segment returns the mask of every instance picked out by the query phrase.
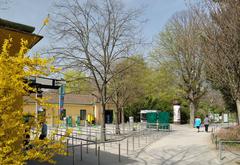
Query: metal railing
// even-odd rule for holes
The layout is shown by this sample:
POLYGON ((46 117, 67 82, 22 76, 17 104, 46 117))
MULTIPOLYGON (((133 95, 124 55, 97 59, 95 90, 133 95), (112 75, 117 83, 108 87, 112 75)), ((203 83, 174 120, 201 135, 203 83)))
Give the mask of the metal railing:
POLYGON ((153 128, 146 128, 146 125, 141 125, 132 130, 135 130, 133 131, 128 131, 128 133, 117 135, 115 134, 115 130, 111 130, 107 127, 105 131, 106 139, 105 141, 100 141, 102 140, 98 137, 101 133, 101 128, 97 129, 89 131, 90 130, 83 130, 79 133, 75 130, 68 136, 67 137, 64 129, 57 129, 59 130, 53 129, 57 132, 55 135, 55 140, 59 140, 62 136, 66 137, 65 144, 66 142, 66 150, 68 157, 71 150, 72 160, 72 164, 74 165, 75 163, 75 151, 79 146, 80 156, 80 161, 83 160, 83 147, 85 147, 86 153, 87 155, 89 152, 89 147, 92 147, 93 150, 94 148, 95 156, 97 156, 97 164, 99 165, 101 160, 100 156, 101 151, 101 147, 100 146, 102 145, 104 152, 106 149, 106 144, 110 145, 109 151, 113 149, 117 149, 118 158, 118 162, 121 162, 121 155, 124 154, 129 155, 131 150, 132 155, 135 151, 136 153, 138 149, 140 149, 143 143, 146 145, 155 140, 159 138, 159 135, 168 134, 171 129, 170 129, 166 132, 162 132, 152 127, 153 128))
MULTIPOLYGON (((225 140, 218 137, 217 134, 218 131, 223 128, 229 128, 237 125, 237 123, 219 123, 215 124, 212 124, 211 139, 213 144, 214 143, 217 150, 218 148, 219 154, 219 160, 223 160, 225 157, 221 156, 223 155, 223 151, 225 147, 224 148, 224 144, 227 145, 225 144, 235 143, 239 143, 240 145, 240 141, 236 140, 235 141, 231 140, 225 140)), ((240 156, 240 154, 232 152, 233 151, 228 150, 229 152, 238 156, 240 156)))
MULTIPOLYGON (((226 150, 226 147, 224 147, 224 144, 232 144, 230 143, 235 144, 240 144, 240 140, 238 141, 233 141, 219 140, 219 160, 222 160, 226 157, 223 157, 223 150, 226 150)), ((240 157, 240 152, 236 153, 232 152, 234 151, 228 150, 229 152, 239 157, 240 157)))

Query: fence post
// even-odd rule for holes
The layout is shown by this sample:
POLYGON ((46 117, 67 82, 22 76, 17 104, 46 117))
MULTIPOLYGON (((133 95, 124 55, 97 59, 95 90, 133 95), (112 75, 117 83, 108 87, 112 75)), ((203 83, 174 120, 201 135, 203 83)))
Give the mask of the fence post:
POLYGON ((72 135, 72 147, 74 145, 73 134, 72 135))
POLYGON ((140 147, 140 137, 141 135, 139 131, 138 138, 138 147, 140 147))
POLYGON ((91 138, 91 124, 90 126, 90 140, 91 138))
POLYGON ((121 161, 121 157, 120 148, 120 141, 118 145, 119 153, 119 163, 121 161))
POLYGON ((127 138, 127 156, 128 154, 128 136, 127 138))
POLYGON ((75 161, 74 162, 75 158, 75 149, 73 145, 72 146, 73 158, 73 165, 74 165, 75 161))
POLYGON ((215 139, 216 149, 218 149, 217 138, 217 136, 215 136, 215 139))
MULTIPOLYGON (((110 135, 111 139, 109 140, 112 140, 112 134, 110 135)), ((112 142, 110 142, 110 146, 112 147, 112 142)))
POLYGON ((82 142, 81 140, 80 150, 81 154, 80 152, 81 156, 80 154, 80 160, 82 160, 82 142))
POLYGON ((73 137, 73 133, 72 136, 72 146, 73 158, 73 165, 74 165, 74 153, 75 155, 74 151, 74 147, 73 142, 74 144, 73 137))
POLYGON ((67 157, 68 155, 68 149, 69 143, 69 139, 67 139, 67 157))
POLYGON ((133 152, 134 150, 134 134, 132 139, 133 145, 133 152))
POLYGON ((100 165, 100 146, 98 146, 98 165, 100 165))
POLYGON ((88 153, 88 136, 87 138, 87 142, 86 149, 86 153, 88 153))
POLYGON ((223 142, 219 141, 219 159, 222 160, 222 143, 223 142))
POLYGON ((95 154, 97 157, 97 137, 95 137, 95 154))

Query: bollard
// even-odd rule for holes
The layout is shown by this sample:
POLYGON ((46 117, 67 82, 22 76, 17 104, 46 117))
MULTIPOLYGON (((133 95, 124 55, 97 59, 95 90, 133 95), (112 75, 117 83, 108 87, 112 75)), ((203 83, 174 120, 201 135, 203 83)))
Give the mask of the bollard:
POLYGON ((97 137, 95 137, 95 154, 97 157, 97 137))
POLYGON ((100 165, 100 146, 98 146, 98 165, 100 165))
POLYGON ((120 156, 121 158, 120 151, 120 141, 118 146, 119 152, 119 160, 118 158, 119 162, 121 161, 120 156))
POLYGON ((104 150, 105 152, 105 143, 103 143, 104 150))
POLYGON ((128 154, 128 137, 127 139, 127 156, 128 154))
POLYGON ((82 160, 82 142, 81 140, 80 151, 80 160, 82 160))
POLYGON ((147 133, 146 135, 146 144, 147 142, 147 133))

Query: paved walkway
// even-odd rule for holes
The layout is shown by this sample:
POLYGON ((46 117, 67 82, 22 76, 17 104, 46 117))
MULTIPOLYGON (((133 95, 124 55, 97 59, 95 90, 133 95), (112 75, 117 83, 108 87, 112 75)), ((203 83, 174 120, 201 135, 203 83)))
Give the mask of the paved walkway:
MULTIPOLYGON (((150 143, 146 143, 144 136, 140 141, 140 146, 136 147, 137 145, 135 138, 135 150, 129 151, 129 155, 126 154, 125 142, 121 142, 121 163, 118 162, 118 147, 117 149, 118 144, 106 145, 106 151, 101 151, 101 165, 121 164, 124 165, 130 164, 137 165, 234 165, 240 164, 240 158, 230 153, 223 153, 226 158, 220 161, 218 158, 218 152, 215 147, 211 142, 210 137, 211 133, 201 132, 197 133, 197 130, 187 125, 173 125, 173 131, 169 134, 163 134, 150 143)), ((91 147, 88 154, 84 153, 82 162, 80 159, 79 154, 75 156, 75 164, 87 165, 91 165, 97 164, 97 158, 95 154, 94 146, 91 147)), ((72 155, 68 157, 60 157, 56 158, 57 164, 62 165, 73 164, 72 159, 72 155)), ((39 165, 41 163, 31 162, 30 161, 29 165, 39 165)), ((129 148, 131 148, 131 142, 129 142, 129 148)), ((79 153, 78 149, 74 153, 79 153)), ((48 163, 42 163, 42 165, 48 163)), ((82 149, 85 151, 85 148, 82 149)))
POLYGON ((211 144, 210 133, 202 132, 197 133, 197 130, 185 125, 181 126, 174 125, 174 132, 167 136, 162 138, 149 146, 136 156, 141 160, 143 164, 156 165, 154 164, 167 165, 207 165, 230 164, 238 164, 234 162, 236 162, 240 159, 235 159, 234 155, 229 154, 225 153, 226 158, 220 162, 218 159, 218 151, 215 150, 215 145, 211 144))

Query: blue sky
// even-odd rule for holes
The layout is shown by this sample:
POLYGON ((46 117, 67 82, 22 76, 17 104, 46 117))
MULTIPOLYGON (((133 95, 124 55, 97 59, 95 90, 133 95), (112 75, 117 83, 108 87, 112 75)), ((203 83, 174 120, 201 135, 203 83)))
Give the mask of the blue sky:
MULTIPOLYGON (((143 14, 143 18, 149 21, 144 25, 143 30, 144 35, 147 41, 147 42, 151 42, 154 37, 162 30, 164 26, 174 13, 185 9, 185 0, 122 0, 126 5, 130 7, 134 7, 138 8, 139 7, 146 6, 145 11, 143 14)), ((11 2, 8 10, 0 10, 0 18, 1 18, 16 22, 33 26, 36 28, 35 33, 37 33, 41 27, 44 19, 48 13, 51 13, 52 7, 54 0, 11 0, 11 2)), ((39 33, 45 37, 35 46, 34 50, 38 50, 42 48, 50 42, 47 35, 46 30, 47 26, 39 33)))

